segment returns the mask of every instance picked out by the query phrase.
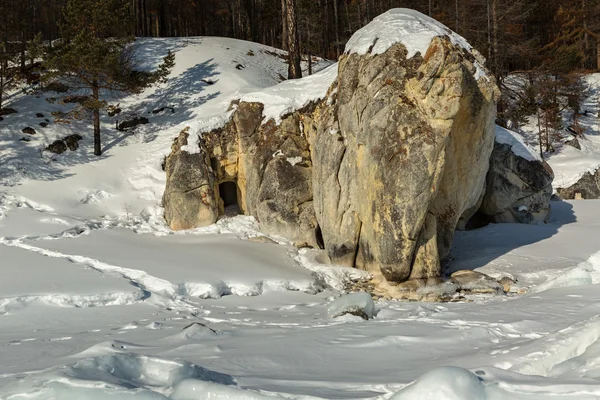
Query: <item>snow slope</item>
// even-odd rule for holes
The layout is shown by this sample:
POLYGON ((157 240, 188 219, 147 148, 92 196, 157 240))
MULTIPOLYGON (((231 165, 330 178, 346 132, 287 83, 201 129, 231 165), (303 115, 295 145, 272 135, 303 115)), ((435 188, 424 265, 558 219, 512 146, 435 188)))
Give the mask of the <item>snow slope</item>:
MULTIPOLYGON (((549 225, 490 225, 480 230, 457 233, 448 270, 474 269, 496 277, 509 276, 519 281, 507 296, 474 296, 440 304, 376 300, 377 316, 369 321, 350 315, 333 318, 327 312, 348 282, 365 276, 361 271, 327 265, 326 257, 317 250, 295 249, 278 237, 264 237, 252 217, 227 217, 210 227, 174 233, 163 224, 160 200, 165 180, 160 164, 174 137, 187 125, 195 132, 224 123, 232 99, 256 95, 263 87, 289 101, 288 93, 300 93, 296 107, 310 96, 301 97, 304 83, 322 93, 320 78, 274 86, 287 68, 275 49, 225 38, 143 40, 139 43, 143 61, 154 66, 169 48, 176 52, 177 66, 167 86, 117 100, 126 113, 147 115, 151 123, 126 134, 113 130, 116 118, 103 117, 106 153, 98 159, 91 155, 90 125, 85 121, 39 128, 36 113, 48 114, 64 107, 33 96, 14 94, 8 101, 20 111, 0 123, 0 399, 250 399, 474 399, 591 399, 600 397, 600 256, 600 201, 555 202, 549 225), (39 148, 71 132, 84 135, 81 149, 58 156, 40 155, 39 148), (22 128, 31 125, 39 132, 28 142, 20 141, 22 128), (147 113, 166 106, 174 107, 175 112, 147 113)), ((285 106, 267 117, 287 112, 285 106)))

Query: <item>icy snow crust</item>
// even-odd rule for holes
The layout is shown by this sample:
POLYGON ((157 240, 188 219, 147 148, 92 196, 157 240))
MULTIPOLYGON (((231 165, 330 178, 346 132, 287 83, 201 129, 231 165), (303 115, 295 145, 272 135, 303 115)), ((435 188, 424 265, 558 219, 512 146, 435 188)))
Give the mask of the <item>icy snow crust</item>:
POLYGON ((147 115, 151 123, 126 134, 114 130, 114 119, 102 117, 106 151, 102 158, 92 156, 91 125, 85 121, 39 128, 38 111, 47 115, 64 107, 18 91, 9 95, 8 106, 20 110, 0 123, 0 399, 172 399, 393 399, 545 400, 549 399, 589 400, 600 397, 600 234, 600 201, 555 202, 550 223, 543 225, 492 224, 477 231, 456 232, 449 271, 471 268, 497 278, 508 276, 518 281, 508 296, 472 296, 466 301, 439 304, 376 300, 377 317, 368 321, 355 317, 330 318, 328 311, 338 302, 372 307, 365 294, 341 297, 353 281, 370 279, 365 271, 329 265, 327 255, 316 249, 296 249, 281 238, 263 236, 255 219, 247 216, 226 217, 210 227, 174 233, 164 223, 160 201, 166 180, 160 164, 179 132, 188 125, 192 136, 226 121, 231 100, 277 85, 287 66, 272 48, 230 39, 194 38, 190 39, 143 39, 139 44, 144 61, 151 67, 169 50, 175 51, 177 66, 167 86, 118 100, 125 113, 147 115), (80 150, 52 157, 37 150, 72 132, 84 135, 80 150), (27 142, 19 141, 21 128, 32 125, 39 131, 27 142), (176 113, 150 113, 163 106, 174 106, 176 113))

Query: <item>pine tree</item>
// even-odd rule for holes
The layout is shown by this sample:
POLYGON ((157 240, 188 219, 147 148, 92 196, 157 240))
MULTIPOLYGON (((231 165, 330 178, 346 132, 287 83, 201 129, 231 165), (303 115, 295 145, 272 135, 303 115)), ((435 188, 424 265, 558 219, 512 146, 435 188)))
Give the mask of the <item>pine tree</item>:
POLYGON ((134 39, 128 34, 131 27, 128 0, 69 0, 64 10, 64 22, 61 26, 61 42, 48 53, 45 63, 50 73, 48 77, 62 79, 72 90, 85 90, 91 93, 90 99, 82 104, 83 109, 93 113, 94 131, 94 154, 100 156, 102 152, 100 130, 100 111, 107 106, 107 102, 101 99, 102 94, 112 92, 124 94, 140 92, 144 87, 163 81, 174 61, 174 56, 169 54, 167 62, 160 66, 157 72, 148 74, 134 71, 135 49, 130 45, 134 39))

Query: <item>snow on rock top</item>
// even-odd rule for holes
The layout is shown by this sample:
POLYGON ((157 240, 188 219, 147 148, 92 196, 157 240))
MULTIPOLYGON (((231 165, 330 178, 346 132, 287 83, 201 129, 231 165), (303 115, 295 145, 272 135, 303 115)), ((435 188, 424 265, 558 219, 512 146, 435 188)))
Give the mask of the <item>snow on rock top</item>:
POLYGON ((496 142, 502 144, 506 144, 510 146, 513 153, 518 156, 527 160, 532 161, 542 161, 542 160, 538 152, 525 143, 522 137, 517 133, 509 130, 500 126, 496 125, 496 142))
MULTIPOLYGON (((425 54, 433 38, 439 36, 447 36, 455 44, 476 55, 476 80, 487 75, 482 65, 483 59, 462 36, 455 33, 439 22, 414 10, 401 8, 396 8, 388 11, 375 18, 372 22, 356 32, 347 43, 345 50, 346 54, 356 53, 362 55, 369 53, 373 54, 380 54, 386 52, 394 43, 402 43, 408 51, 407 58, 413 57, 417 52, 425 54)), ((239 101, 263 103, 264 107, 263 116, 265 121, 272 119, 279 125, 283 116, 306 106, 311 102, 324 98, 329 88, 337 78, 338 64, 336 63, 313 75, 300 79, 285 81, 275 86, 256 92, 244 94, 239 101)))
POLYGON ((411 58, 418 52, 424 56, 432 39, 437 36, 448 36, 452 42, 471 52, 472 48, 465 39, 434 19, 415 10, 403 8, 396 8, 388 11, 378 16, 371 22, 356 32, 346 44, 345 53, 349 54, 354 53, 361 55, 369 53, 374 55, 383 53, 396 43, 402 43, 406 48, 408 52, 407 58, 411 58))
MULTIPOLYGON (((385 53, 395 43, 402 43, 408 51, 407 58, 413 57, 416 53, 425 54, 433 38, 439 36, 447 36, 455 44, 472 53, 476 52, 467 40, 436 20, 412 9, 396 8, 388 11, 378 16, 371 22, 356 32, 347 43, 345 49, 346 54, 356 53, 362 55, 369 53, 373 55, 385 53)), ((480 62, 476 62, 477 72, 476 79, 486 74, 480 62)))
POLYGON ((276 85, 257 92, 249 93, 241 97, 240 100, 246 102, 258 102, 264 104, 263 116, 265 121, 272 119, 278 124, 281 122, 281 118, 285 115, 300 109, 309 104, 310 102, 319 100, 325 97, 329 88, 337 78, 338 64, 336 63, 315 74, 300 79, 288 80, 276 85))

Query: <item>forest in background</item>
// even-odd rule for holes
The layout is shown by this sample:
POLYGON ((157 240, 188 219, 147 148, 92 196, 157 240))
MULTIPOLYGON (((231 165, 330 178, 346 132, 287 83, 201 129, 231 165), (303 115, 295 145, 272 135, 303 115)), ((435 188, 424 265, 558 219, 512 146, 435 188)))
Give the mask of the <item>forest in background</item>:
MULTIPOLYGON (((126 30, 130 36, 147 37, 221 36, 253 41, 290 51, 290 78, 299 77, 300 54, 336 59, 343 51, 346 42, 354 32, 390 8, 403 7, 415 9, 440 21, 464 37, 487 58, 487 68, 495 75, 503 93, 498 109, 498 123, 514 129, 529 116, 536 114, 544 132, 540 131, 540 151, 552 151, 551 133, 563 128, 561 113, 567 109, 572 111, 573 124, 569 128, 577 133, 577 118, 585 91, 581 78, 582 73, 600 69, 600 0, 120 0, 128 14, 126 30), (516 86, 505 78, 514 71, 524 72, 525 79, 516 86)), ((49 43, 60 37, 65 24, 64 8, 68 0, 0 0, 0 94, 10 84, 11 74, 9 61, 24 73, 28 64, 33 66, 31 54, 32 44, 49 43)))
MULTIPOLYGON (((132 18, 131 35, 150 37, 221 36, 253 41, 287 50, 286 4, 294 4, 301 53, 336 59, 343 50, 346 42, 354 32, 390 8, 403 7, 415 9, 440 21, 464 37, 488 59, 488 66, 499 78, 514 70, 528 70, 544 64, 562 72, 579 69, 596 70, 599 64, 600 0, 127 0, 132 18)), ((59 25, 63 19, 62 9, 67 0, 1 0, 0 5, 0 42, 21 42, 23 52, 27 43, 40 33, 45 41, 59 38, 59 25)))

